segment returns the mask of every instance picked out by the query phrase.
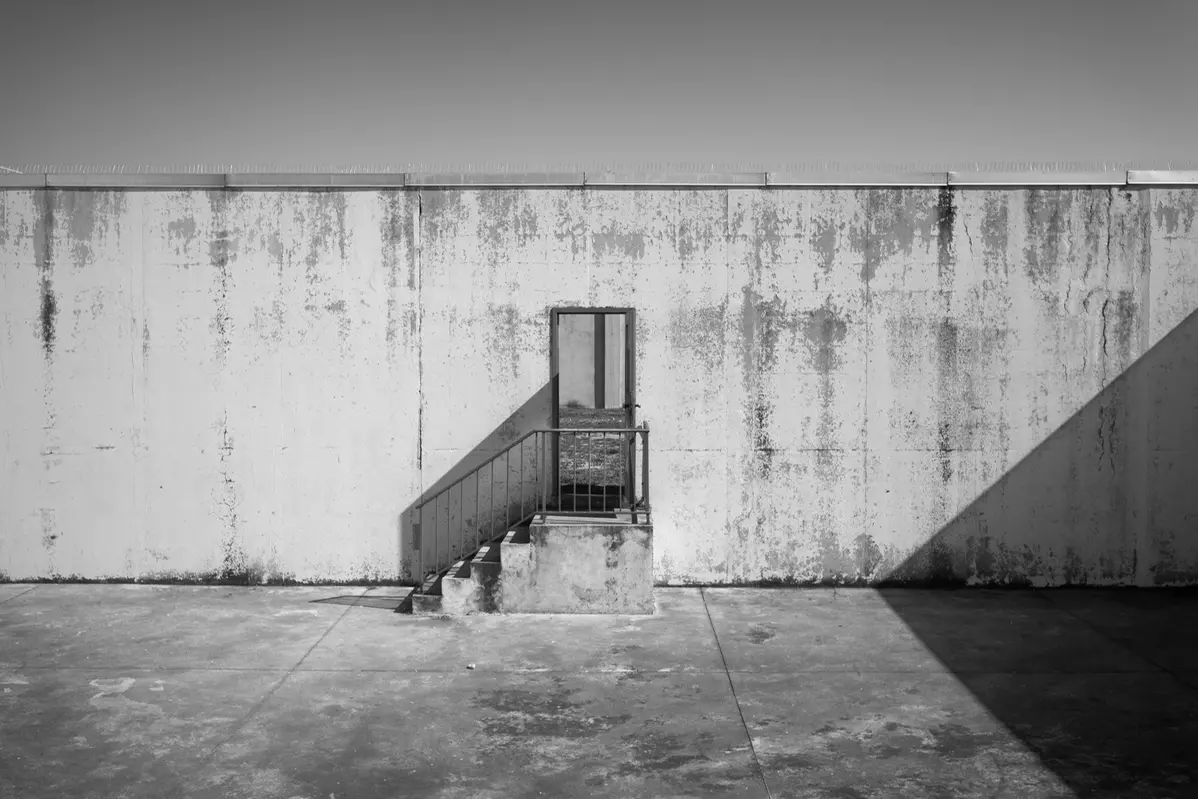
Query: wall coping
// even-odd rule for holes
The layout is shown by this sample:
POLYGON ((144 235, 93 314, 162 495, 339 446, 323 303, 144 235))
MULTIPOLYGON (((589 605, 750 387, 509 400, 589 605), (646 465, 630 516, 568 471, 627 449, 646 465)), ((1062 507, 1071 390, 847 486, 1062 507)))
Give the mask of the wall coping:
POLYGON ((0 189, 392 189, 513 188, 783 188, 950 187, 969 188, 1198 186, 1198 170, 1128 170, 1114 171, 944 171, 922 172, 840 170, 787 172, 727 172, 619 171, 577 172, 230 172, 28 172, 0 171, 0 189))

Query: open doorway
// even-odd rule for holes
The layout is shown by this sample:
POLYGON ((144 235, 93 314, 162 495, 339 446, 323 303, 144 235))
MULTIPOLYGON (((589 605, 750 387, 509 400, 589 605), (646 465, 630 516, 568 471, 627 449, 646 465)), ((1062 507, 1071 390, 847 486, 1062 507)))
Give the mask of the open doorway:
POLYGON ((629 435, 604 431, 628 430, 636 425, 635 383, 634 310, 629 308, 564 308, 551 311, 552 428, 566 431, 552 437, 553 485, 559 511, 599 512, 606 513, 633 506, 635 480, 635 448, 629 435))

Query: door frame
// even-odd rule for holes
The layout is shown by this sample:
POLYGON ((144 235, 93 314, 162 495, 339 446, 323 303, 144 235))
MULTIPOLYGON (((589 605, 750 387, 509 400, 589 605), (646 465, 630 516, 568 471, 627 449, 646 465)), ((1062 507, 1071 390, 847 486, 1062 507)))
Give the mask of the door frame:
MULTIPOLYGON (((597 307, 563 306, 551 308, 549 316, 550 341, 551 428, 556 429, 560 426, 559 404, 560 400, 559 389, 558 324, 560 315, 593 314, 607 315, 624 314, 625 323, 625 428, 635 428, 636 413, 635 392, 636 361, 635 356, 635 309, 631 307, 597 307)), ((559 498, 559 460, 558 437, 552 434, 550 440, 551 488, 552 496, 555 500, 559 498)), ((635 505, 635 478, 630 474, 631 485, 627 487, 631 499, 635 505)), ((634 460, 630 454, 630 462, 634 460)))

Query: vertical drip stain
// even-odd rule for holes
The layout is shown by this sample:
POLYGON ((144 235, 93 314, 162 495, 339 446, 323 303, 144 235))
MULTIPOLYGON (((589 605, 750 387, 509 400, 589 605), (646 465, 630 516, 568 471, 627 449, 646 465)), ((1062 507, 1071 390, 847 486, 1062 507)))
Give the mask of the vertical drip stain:
POLYGON ((954 226, 956 211, 953 201, 952 191, 949 187, 940 188, 937 207, 938 257, 938 278, 941 290, 946 290, 951 284, 954 261, 954 226))
POLYGON ((937 344, 939 356, 938 367, 938 392, 939 396, 938 409, 939 421, 937 441, 942 482, 947 486, 953 475, 951 456, 953 450, 952 419, 945 405, 958 395, 958 352, 959 330, 952 321, 945 319, 940 324, 937 336, 937 344))
POLYGON ((56 200, 58 193, 50 190, 40 191, 42 202, 37 215, 33 240, 34 256, 39 275, 39 306, 37 310, 38 328, 46 360, 52 359, 55 337, 55 324, 58 310, 52 282, 53 264, 53 231, 55 222, 56 200))
POLYGON ((215 303, 216 309, 211 328, 216 335, 215 350, 217 364, 222 368, 226 365, 230 344, 230 319, 228 297, 230 286, 229 264, 230 258, 230 234, 227 228, 227 195, 222 191, 209 192, 209 200, 212 208, 215 231, 213 240, 209 243, 209 259, 212 265, 216 284, 215 289, 215 303))

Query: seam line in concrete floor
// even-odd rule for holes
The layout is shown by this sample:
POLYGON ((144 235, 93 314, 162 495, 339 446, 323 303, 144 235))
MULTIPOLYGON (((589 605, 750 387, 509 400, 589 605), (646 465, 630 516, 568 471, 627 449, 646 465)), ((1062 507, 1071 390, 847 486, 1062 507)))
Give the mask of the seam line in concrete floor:
MULTIPOLYGON (((483 667, 473 670, 480 673, 501 674, 569 674, 573 675, 604 674, 636 674, 667 677, 677 676, 727 674, 771 676, 782 675, 927 675, 944 674, 978 676, 995 675, 1060 676, 1077 675, 1110 676, 1156 674, 1154 670, 1058 670, 1052 671, 1011 669, 1005 670, 937 669, 877 670, 864 670, 853 668, 831 669, 758 669, 672 670, 667 672, 612 668, 608 669, 490 668, 483 667)), ((22 663, 18 668, 23 671, 84 671, 89 672, 112 671, 140 671, 158 673, 216 672, 251 673, 288 673, 299 668, 267 668, 139 665, 135 664, 80 666, 35 665, 22 663)), ((456 674, 462 669, 366 668, 304 668, 304 673, 322 674, 359 673, 386 674, 456 674)), ((1158 671, 1185 681, 1173 672, 1163 668, 1158 671)))
POLYGON ((0 600, 0 604, 4 604, 17 598, 24 596, 32 591, 38 586, 34 585, 27 588, 27 589, 19 593, 7 598, 0 600))
POLYGON ((1053 601, 1050 596, 1040 594, 1040 597, 1058 610, 1071 616, 1088 629, 1092 631, 1100 637, 1111 642, 1162 672, 1171 676, 1174 680, 1193 692, 1198 693, 1198 688, 1191 684, 1172 670, 1153 660, 1140 652, 1133 649, 1114 637, 1104 632, 1068 608, 1062 606, 1053 601))
MULTIPOLYGON (((216 745, 211 750, 201 761, 196 772, 206 769, 212 762, 221 748, 232 739, 287 680, 315 649, 339 623, 350 610, 355 607, 356 603, 352 605, 347 605, 342 612, 303 655, 250 709, 216 745)), ((360 597, 374 589, 368 588, 360 597)))
POLYGON ((717 649, 720 655, 731 693, 739 715, 754 762, 766 791, 768 799, 772 799, 772 792, 768 784, 765 772, 758 757, 752 737, 747 726, 744 716, 726 660, 706 600, 704 589, 700 588, 699 592, 703 602, 705 610, 717 649))

